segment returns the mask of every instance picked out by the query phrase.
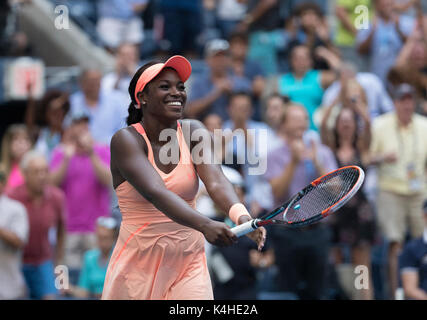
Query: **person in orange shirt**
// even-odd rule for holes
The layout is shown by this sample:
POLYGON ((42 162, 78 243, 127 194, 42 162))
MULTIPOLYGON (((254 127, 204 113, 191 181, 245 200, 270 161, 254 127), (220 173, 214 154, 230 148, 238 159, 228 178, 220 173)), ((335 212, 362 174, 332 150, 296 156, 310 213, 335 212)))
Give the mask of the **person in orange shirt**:
MULTIPOLYGON (((111 169, 113 182, 122 216, 122 221, 117 242, 110 260, 103 289, 102 299, 169 299, 173 300, 194 299, 214 299, 204 250, 205 240, 214 245, 223 246, 231 245, 238 239, 226 224, 212 220, 195 210, 195 199, 198 189, 198 176, 202 180, 214 202, 237 224, 249 221, 251 217, 222 172, 220 165, 205 161, 195 161, 197 141, 188 141, 194 131, 211 140, 208 130, 197 120, 181 120, 187 96, 184 84, 191 74, 191 66, 188 60, 181 56, 173 56, 164 63, 150 62, 139 68, 130 83, 129 91, 132 101, 129 107, 128 126, 116 132, 111 141, 111 169), (164 134, 172 132, 169 141, 164 139, 164 134), (175 159, 166 158, 169 150, 175 159)), ((260 228, 248 235, 258 246, 259 251, 265 244, 266 229, 260 228)), ((213 148, 203 148, 204 159, 212 159, 213 148)))

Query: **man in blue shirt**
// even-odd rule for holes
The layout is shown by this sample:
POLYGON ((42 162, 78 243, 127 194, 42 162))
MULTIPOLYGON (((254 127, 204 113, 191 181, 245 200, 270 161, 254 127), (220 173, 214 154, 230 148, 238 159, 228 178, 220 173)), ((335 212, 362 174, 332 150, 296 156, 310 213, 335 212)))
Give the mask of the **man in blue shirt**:
POLYGON ((125 126, 125 121, 128 113, 127 112, 128 105, 123 105, 122 100, 115 92, 107 92, 100 89, 100 85, 102 74, 97 70, 85 70, 80 77, 80 85, 81 89, 70 96, 70 109, 64 121, 66 126, 70 124, 72 119, 84 116, 89 118, 89 123, 90 131, 94 139, 100 143, 109 145, 111 138, 115 132, 125 126))
MULTIPOLYGON (((426 226, 422 237, 411 241, 404 248, 399 258, 400 274, 406 299, 427 300, 427 228, 426 226)), ((427 200, 424 206, 425 221, 427 227, 427 200)))
POLYGON ((224 120, 229 119, 227 108, 229 101, 229 95, 233 92, 250 92, 252 87, 251 81, 244 77, 240 77, 233 74, 230 68, 229 45, 228 41, 220 39, 216 39, 207 43, 205 50, 206 59, 209 69, 207 73, 200 75, 197 79, 193 80, 189 93, 189 102, 186 109, 187 116, 193 118, 201 119, 208 114, 212 113, 216 113, 224 120))
POLYGON ((362 29, 358 32, 356 40, 359 53, 369 55, 370 59, 370 72, 376 74, 386 84, 387 73, 393 65, 407 37, 413 30, 415 26, 415 19, 405 16, 397 16, 393 11, 393 1, 389 0, 375 0, 375 6, 376 14, 370 23, 368 29, 362 29))

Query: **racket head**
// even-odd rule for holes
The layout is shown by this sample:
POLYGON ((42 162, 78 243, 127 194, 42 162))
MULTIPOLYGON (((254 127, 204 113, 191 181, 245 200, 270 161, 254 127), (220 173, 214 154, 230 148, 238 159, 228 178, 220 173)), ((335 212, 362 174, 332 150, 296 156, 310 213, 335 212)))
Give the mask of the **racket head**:
POLYGON ((298 227, 314 223, 326 217, 336 211, 355 195, 362 185, 365 177, 364 171, 359 166, 346 166, 325 174, 312 182, 291 198, 288 202, 262 217, 257 224, 259 226, 270 224, 283 224, 292 227, 298 227))

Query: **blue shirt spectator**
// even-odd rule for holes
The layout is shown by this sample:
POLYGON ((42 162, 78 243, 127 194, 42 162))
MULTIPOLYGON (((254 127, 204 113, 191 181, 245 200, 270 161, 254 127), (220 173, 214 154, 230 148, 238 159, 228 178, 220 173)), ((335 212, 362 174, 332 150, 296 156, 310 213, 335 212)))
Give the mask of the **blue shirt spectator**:
POLYGON ((100 249, 94 249, 86 252, 84 256, 83 265, 79 278, 78 287, 85 290, 93 295, 101 295, 103 290, 104 282, 107 270, 108 264, 107 260, 106 263, 102 263, 102 258, 100 249))
POLYGON ((370 23, 367 29, 361 29, 357 35, 356 42, 360 52, 368 54, 370 57, 370 72, 376 74, 385 84, 387 79, 387 73, 393 65, 404 43, 401 33, 405 36, 407 36, 411 33, 415 26, 415 21, 413 18, 406 16, 400 16, 397 24, 392 19, 386 20, 378 16, 376 22, 377 23, 370 23), (366 45, 370 44, 366 50, 366 45), (373 37, 371 34, 374 32, 373 37))
POLYGON ((134 73, 135 73, 138 68, 139 60, 139 51, 136 46, 128 43, 122 43, 117 49, 115 59, 115 70, 104 75, 101 81, 101 91, 109 92, 113 92, 120 96, 122 106, 129 106, 131 100, 128 92, 128 88, 134 73))
POLYGON ((70 124, 72 119, 83 117, 89 117, 89 125, 91 134, 96 141, 100 143, 109 145, 112 137, 116 131, 126 126, 127 106, 122 104, 122 99, 117 95, 113 93, 106 93, 101 91, 99 95, 99 99, 96 106, 89 106, 82 91, 78 91, 70 96, 70 110, 66 118, 65 123, 70 124))
POLYGON ((234 74, 230 69, 229 45, 228 41, 220 39, 216 39, 209 42, 206 46, 205 52, 206 56, 206 60, 209 68, 207 72, 201 75, 197 78, 193 80, 189 93, 189 103, 186 109, 187 116, 200 119, 211 113, 216 113, 224 120, 229 119, 227 110, 229 95, 235 92, 245 92, 250 93, 252 88, 252 84, 250 80, 244 76, 234 74))
POLYGON ((125 126, 125 121, 128 114, 127 111, 128 105, 122 105, 122 100, 115 92, 107 92, 101 89, 101 83, 102 75, 100 71, 95 69, 89 69, 82 72, 79 80, 80 90, 74 93, 70 97, 70 109, 64 121, 66 127, 70 125, 73 119, 88 118, 90 130, 92 137, 99 143, 110 145, 111 136, 118 130, 125 126))

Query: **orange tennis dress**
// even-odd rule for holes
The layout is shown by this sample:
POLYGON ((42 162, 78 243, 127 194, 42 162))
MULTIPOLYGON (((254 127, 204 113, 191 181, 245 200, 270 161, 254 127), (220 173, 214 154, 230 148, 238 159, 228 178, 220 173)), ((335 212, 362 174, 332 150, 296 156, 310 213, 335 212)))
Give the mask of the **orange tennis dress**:
MULTIPOLYGON (((122 214, 122 220, 119 236, 109 262, 103 290, 102 299, 152 299, 159 300, 163 299, 180 300, 213 299, 213 292, 204 249, 205 240, 203 234, 191 228, 178 224, 157 209, 133 188, 126 180, 116 188, 119 206, 122 214)), ((195 197, 198 190, 198 178, 191 160, 190 152, 183 136, 181 127, 178 121, 177 134, 180 151, 180 159, 178 165, 167 175, 156 167, 151 146, 143 127, 140 123, 132 125, 144 138, 148 147, 148 159, 162 178, 167 188, 183 198, 191 207, 195 208, 195 197)))

